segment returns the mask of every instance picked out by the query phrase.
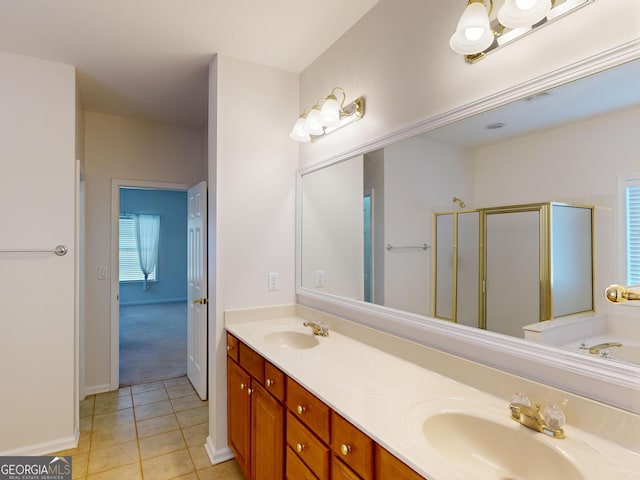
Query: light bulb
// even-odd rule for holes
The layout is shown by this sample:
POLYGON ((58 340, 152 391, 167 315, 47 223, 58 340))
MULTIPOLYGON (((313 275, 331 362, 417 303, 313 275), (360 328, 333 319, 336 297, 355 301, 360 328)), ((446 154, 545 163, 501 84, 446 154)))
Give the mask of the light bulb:
POLYGON ((466 55, 471 55, 479 53, 487 49, 494 42, 494 36, 490 26, 486 7, 481 3, 473 3, 467 6, 460 19, 455 32, 450 39, 450 46, 455 52, 466 55))
POLYGON ((551 9, 551 0, 506 0, 504 4, 498 13, 498 20, 503 26, 514 29, 517 28, 528 28, 544 19, 548 14, 551 9))
POLYGON ((319 117, 320 121, 324 126, 328 127, 337 126, 340 120, 340 108, 337 101, 336 97, 333 95, 329 95, 325 100, 320 111, 319 117))
POLYGON ((292 140, 300 142, 306 142, 310 141, 310 137, 309 132, 305 129, 305 124, 306 116, 300 116, 295 123, 289 135, 292 140))
POLYGON ((309 134, 316 135, 320 135, 324 134, 324 129, 320 117, 320 108, 315 105, 307 115, 305 122, 305 127, 309 134))

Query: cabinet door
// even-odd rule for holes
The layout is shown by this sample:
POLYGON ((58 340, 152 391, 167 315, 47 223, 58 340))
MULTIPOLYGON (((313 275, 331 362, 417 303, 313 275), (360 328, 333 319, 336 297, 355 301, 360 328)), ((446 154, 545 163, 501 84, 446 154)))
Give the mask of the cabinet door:
POLYGON ((234 362, 228 359, 227 364, 227 385, 228 391, 227 395, 228 403, 228 437, 229 445, 236 457, 237 462, 247 479, 251 479, 250 472, 250 434, 251 396, 249 395, 251 379, 249 375, 234 362))
POLYGON ((252 480, 283 480, 284 470, 284 407, 260 385, 253 381, 251 397, 251 449, 252 453, 251 464, 251 470, 253 474, 252 480))

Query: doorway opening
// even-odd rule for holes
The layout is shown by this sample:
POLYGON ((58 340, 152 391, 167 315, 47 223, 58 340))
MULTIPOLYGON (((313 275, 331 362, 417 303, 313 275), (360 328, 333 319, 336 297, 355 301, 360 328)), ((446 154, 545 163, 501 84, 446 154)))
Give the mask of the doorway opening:
POLYGON ((183 376, 187 374, 187 192, 182 191, 121 186, 119 192, 118 230, 119 344, 119 385, 124 386, 183 376))

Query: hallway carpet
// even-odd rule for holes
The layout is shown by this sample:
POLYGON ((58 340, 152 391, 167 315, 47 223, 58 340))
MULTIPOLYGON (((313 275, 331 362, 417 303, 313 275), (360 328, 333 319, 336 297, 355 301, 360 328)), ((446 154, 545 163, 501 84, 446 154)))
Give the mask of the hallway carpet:
POLYGON ((186 375, 187 361, 187 309, 186 302, 173 302, 160 304, 125 306, 120 306, 120 385, 124 386, 149 382, 186 375))

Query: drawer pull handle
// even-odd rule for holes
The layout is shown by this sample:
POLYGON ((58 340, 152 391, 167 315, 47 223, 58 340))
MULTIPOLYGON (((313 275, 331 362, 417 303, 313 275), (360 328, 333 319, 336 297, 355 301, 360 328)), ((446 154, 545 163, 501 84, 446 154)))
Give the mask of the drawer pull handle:
POLYGON ((248 386, 244 383, 241 383, 240 385, 240 389, 243 390, 248 386))
POLYGON ((267 379, 266 382, 265 381, 267 387, 270 387, 274 385, 275 383, 275 381, 273 380, 267 379))
POLYGON ((250 387, 248 390, 247 388, 247 394, 250 395, 251 395, 253 391, 250 387))
POLYGON ((350 453, 352 449, 351 445, 346 444, 342 444, 340 448, 341 453, 345 456, 349 454, 350 453))
POLYGON ((232 348, 229 344, 228 346, 227 344, 226 349, 228 352, 232 350, 232 348))
POLYGON ((297 443, 296 446, 296 450, 298 453, 302 453, 304 449, 305 451, 306 445, 303 443, 297 443))
POLYGON ((298 405, 296 410, 299 415, 301 415, 306 412, 306 407, 302 405, 298 405))

